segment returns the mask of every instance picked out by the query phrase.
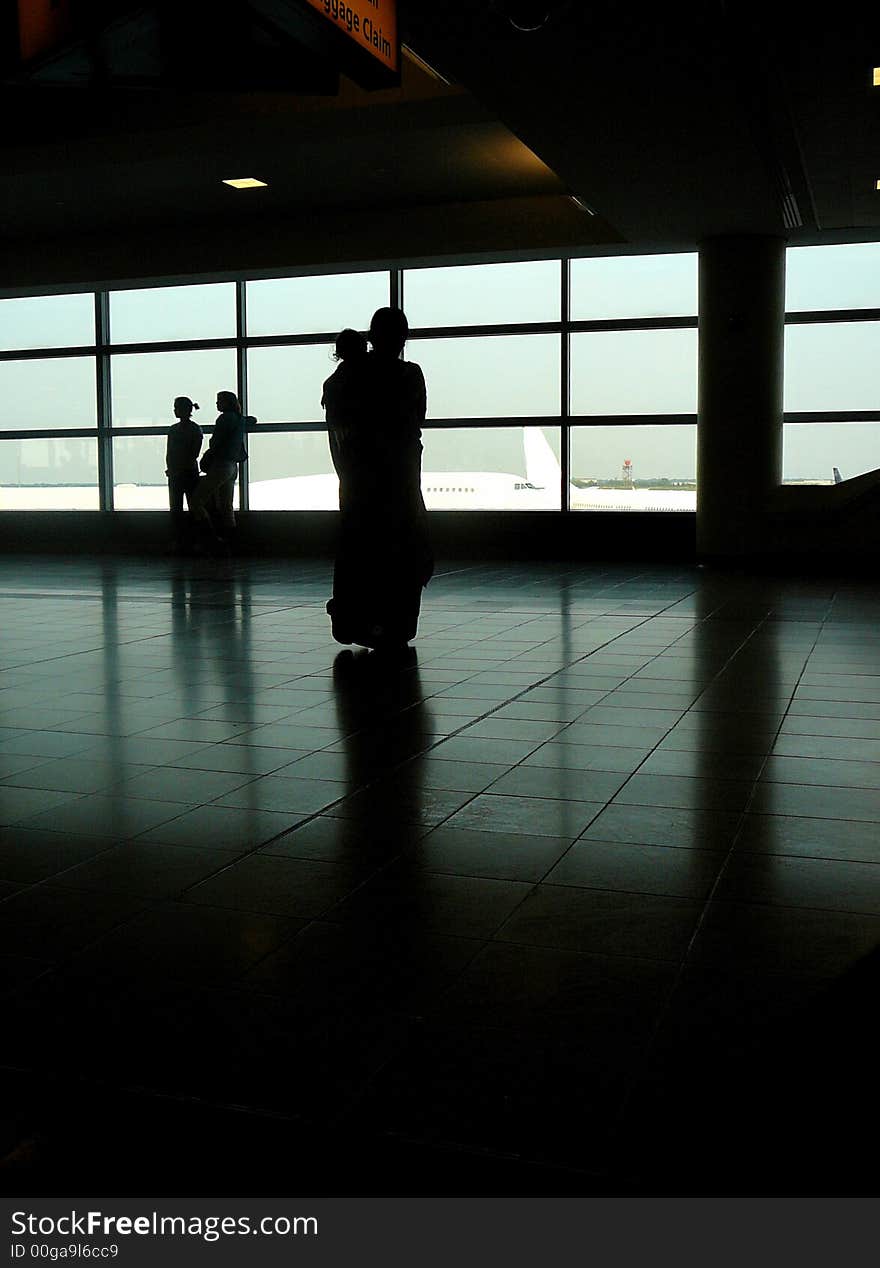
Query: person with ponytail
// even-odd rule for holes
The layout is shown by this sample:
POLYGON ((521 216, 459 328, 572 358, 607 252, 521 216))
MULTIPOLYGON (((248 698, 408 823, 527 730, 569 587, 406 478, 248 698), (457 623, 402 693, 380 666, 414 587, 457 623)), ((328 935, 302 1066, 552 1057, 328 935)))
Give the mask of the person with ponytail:
POLYGON ((183 507, 184 496, 192 514, 194 492, 199 482, 198 460, 203 438, 202 430, 192 418, 192 412, 200 406, 185 395, 174 399, 173 412, 179 421, 171 426, 168 433, 166 449, 166 475, 168 480, 169 500, 175 549, 182 550, 187 544, 186 519, 183 507))

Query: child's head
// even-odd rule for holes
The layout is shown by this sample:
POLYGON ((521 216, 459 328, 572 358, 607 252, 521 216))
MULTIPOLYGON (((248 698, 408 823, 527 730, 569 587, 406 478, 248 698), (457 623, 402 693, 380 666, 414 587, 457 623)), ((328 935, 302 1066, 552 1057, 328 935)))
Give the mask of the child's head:
POLYGON ((189 418, 194 410, 200 409, 198 403, 193 402, 190 398, 183 396, 175 398, 173 407, 175 416, 181 419, 189 418))
POLYGON ((364 335, 354 329, 346 328, 337 337, 334 355, 335 359, 341 361, 354 359, 367 353, 367 341, 364 335))

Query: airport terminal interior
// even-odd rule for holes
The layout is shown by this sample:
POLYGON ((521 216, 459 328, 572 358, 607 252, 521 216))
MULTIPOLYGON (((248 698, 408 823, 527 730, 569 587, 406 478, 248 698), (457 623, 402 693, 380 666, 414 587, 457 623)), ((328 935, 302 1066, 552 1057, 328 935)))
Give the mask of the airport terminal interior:
POLYGON ((114 21, 83 33, 62 3, 44 45, 21 17, 0 90, 20 127, 2 141, 7 173, 0 201, 0 988, 6 1025, 0 1068, 0 1185, 27 1194, 444 1195, 873 1195, 876 1190, 874 1067, 880 919, 880 200, 880 24, 854 4, 818 36, 750 3, 592 14, 565 0, 362 1, 384 33, 355 56, 332 5, 242 0, 235 11, 240 83, 216 74, 231 31, 200 28, 203 6, 109 5, 114 21), (321 398, 338 334, 387 306, 403 308, 428 389, 420 481, 436 563, 409 648, 335 642, 327 612, 340 533, 339 490, 321 398), (171 526, 165 465, 174 398, 195 400, 207 445, 224 389, 252 420, 235 484, 236 532, 219 544, 171 526))

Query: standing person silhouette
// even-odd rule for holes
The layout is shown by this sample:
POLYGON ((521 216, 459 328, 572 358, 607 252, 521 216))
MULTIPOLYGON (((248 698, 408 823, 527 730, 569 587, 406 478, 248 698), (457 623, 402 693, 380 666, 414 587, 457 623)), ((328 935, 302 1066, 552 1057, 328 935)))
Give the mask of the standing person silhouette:
POLYGON ((373 349, 342 378, 334 405, 351 424, 347 427, 340 502, 340 539, 334 574, 333 596, 328 605, 334 639, 387 651, 403 648, 416 634, 422 591, 434 569, 428 534, 427 517, 421 490, 421 427, 426 415, 426 387, 420 366, 400 359, 408 334, 408 320, 399 308, 381 308, 373 315, 369 337, 373 349))
POLYGON ((179 421, 171 426, 168 433, 166 448, 166 474, 168 481, 169 499, 175 550, 184 550, 188 544, 183 506, 184 494, 191 514, 193 510, 193 496, 199 481, 198 459, 203 439, 202 431, 192 418, 192 413, 200 407, 188 397, 182 396, 174 399, 173 412, 179 421))
POLYGON ((362 385, 368 352, 367 341, 364 335, 354 329, 346 328, 338 335, 333 355, 339 364, 333 374, 324 382, 321 403, 325 410, 331 458, 339 480, 339 504, 342 509, 347 496, 348 480, 348 462, 353 434, 352 428, 356 426, 363 404, 363 394, 358 388, 358 380, 362 385))
POLYGON ((195 501, 194 510, 202 520, 213 527, 219 543, 224 546, 234 534, 236 524, 233 503, 238 464, 247 457, 245 438, 248 427, 257 421, 252 417, 243 415, 237 396, 229 390, 217 393, 216 404, 219 412, 208 447, 200 462, 201 468, 206 474, 199 482, 194 495, 195 501), (211 504, 217 523, 212 525, 212 517, 207 507, 211 504))

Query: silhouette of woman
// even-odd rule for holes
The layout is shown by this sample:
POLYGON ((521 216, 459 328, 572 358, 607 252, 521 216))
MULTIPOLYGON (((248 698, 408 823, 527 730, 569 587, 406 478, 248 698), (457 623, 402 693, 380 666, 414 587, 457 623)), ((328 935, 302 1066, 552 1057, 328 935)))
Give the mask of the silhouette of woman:
POLYGON ((335 640, 385 650, 403 648, 416 634, 422 591, 434 571, 421 488, 421 428, 426 412, 426 387, 420 366, 400 359, 408 333, 408 323, 401 309, 383 307, 374 314, 370 329, 371 353, 343 366, 324 386, 329 417, 334 410, 346 422, 340 481, 340 537, 334 575, 333 597, 327 605, 335 640))
POLYGON ((228 536, 234 531, 236 524, 233 506, 235 483, 239 463, 247 457, 245 437, 249 424, 255 423, 256 419, 243 415, 237 396, 229 390, 217 393, 216 404, 219 412, 208 447, 199 464, 205 473, 195 492, 193 508, 204 521, 211 521, 207 505, 212 504, 218 523, 218 535, 228 536))
POLYGON ((169 500, 175 549, 182 550, 186 544, 185 521, 183 507, 184 494, 191 514, 193 510, 193 496, 199 481, 198 460, 203 438, 201 429, 192 418, 192 413, 200 407, 188 397, 182 396, 174 399, 173 411, 179 421, 169 428, 166 449, 166 475, 168 480, 169 500))

